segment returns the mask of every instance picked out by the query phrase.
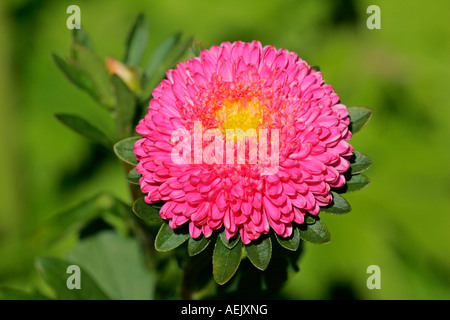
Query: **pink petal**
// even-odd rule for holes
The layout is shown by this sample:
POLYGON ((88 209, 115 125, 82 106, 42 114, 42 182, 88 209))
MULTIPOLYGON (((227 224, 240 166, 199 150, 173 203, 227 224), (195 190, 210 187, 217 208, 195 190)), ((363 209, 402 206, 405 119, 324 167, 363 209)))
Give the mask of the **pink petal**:
POLYGON ((189 224, 189 230, 191 237, 195 239, 199 237, 202 233, 202 229, 194 224, 195 223, 191 222, 189 224))

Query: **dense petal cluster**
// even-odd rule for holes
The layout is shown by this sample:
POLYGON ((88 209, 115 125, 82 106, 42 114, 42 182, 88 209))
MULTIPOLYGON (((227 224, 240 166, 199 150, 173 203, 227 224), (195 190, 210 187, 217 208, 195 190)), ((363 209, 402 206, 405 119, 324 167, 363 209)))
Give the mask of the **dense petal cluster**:
MULTIPOLYGON (((330 85, 324 84, 321 73, 314 70, 293 52, 268 46, 263 47, 259 41, 248 43, 238 41, 233 43, 226 42, 201 52, 200 56, 178 64, 176 68, 167 72, 167 77, 154 90, 146 116, 140 122, 136 129, 143 138, 135 142, 134 151, 139 162, 136 168, 141 175, 140 184, 146 203, 165 202, 160 211, 161 218, 169 220, 170 227, 176 228, 188 222, 191 237, 196 238, 202 234, 208 238, 214 230, 224 227, 228 239, 238 232, 245 245, 272 229, 282 237, 291 236, 294 223, 303 224, 306 212, 317 216, 321 206, 327 206, 332 200, 330 188, 343 186, 345 182, 344 172, 349 168, 348 158, 353 154, 352 146, 347 142, 351 137, 347 107, 339 102, 339 98, 330 85), (178 141, 173 140, 173 133, 181 128, 191 134, 200 121, 202 130, 217 129, 224 133, 227 129, 276 129, 279 138, 277 168, 273 174, 263 174, 265 165, 261 163, 250 163, 247 153, 244 163, 174 162, 171 154, 178 141)), ((209 141, 202 141, 202 147, 208 145, 209 141)), ((275 146, 269 143, 268 152, 275 146)))

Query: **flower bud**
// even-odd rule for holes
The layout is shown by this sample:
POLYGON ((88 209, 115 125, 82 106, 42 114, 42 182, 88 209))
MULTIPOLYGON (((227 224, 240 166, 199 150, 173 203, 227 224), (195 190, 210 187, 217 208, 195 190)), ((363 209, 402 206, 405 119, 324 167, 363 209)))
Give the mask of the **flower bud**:
POLYGON ((111 57, 106 57, 106 66, 109 74, 115 74, 121 78, 121 79, 131 90, 136 92, 140 89, 140 85, 139 80, 135 71, 120 61, 115 59, 111 57))

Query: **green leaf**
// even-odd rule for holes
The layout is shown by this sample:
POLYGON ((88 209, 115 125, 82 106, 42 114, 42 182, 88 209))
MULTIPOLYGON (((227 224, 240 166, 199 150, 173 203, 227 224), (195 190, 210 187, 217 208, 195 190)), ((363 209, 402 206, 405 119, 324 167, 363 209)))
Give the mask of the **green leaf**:
POLYGON ((215 280, 218 284, 222 285, 231 279, 237 270, 239 266, 241 260, 242 248, 241 244, 235 246, 231 249, 227 248, 220 239, 217 239, 215 245, 213 255, 213 276, 215 280))
POLYGON ((88 48, 92 50, 94 49, 92 42, 90 38, 84 30, 83 28, 77 29, 78 28, 74 28, 72 31, 72 36, 74 41, 78 44, 88 48))
POLYGON ((349 161, 350 161, 350 164, 351 174, 357 174, 367 170, 372 164, 372 163, 371 159, 367 156, 358 151, 354 151, 352 156, 349 161))
POLYGON ((231 249, 239 242, 240 238, 239 232, 230 239, 232 241, 227 240, 225 230, 223 230, 219 235, 219 237, 222 242, 227 248, 231 249))
POLYGON ((328 205, 320 208, 320 211, 332 214, 343 214, 351 212, 351 207, 349 203, 341 196, 337 193, 333 191, 331 191, 332 196, 333 198, 332 202, 328 205))
POLYGON ((112 146, 112 143, 102 131, 88 122, 88 121, 77 115, 67 114, 56 114, 55 117, 65 125, 73 130, 94 142, 102 145, 108 149, 112 146))
POLYGON ((247 254, 247 256, 254 266, 260 270, 265 270, 268 266, 270 262, 272 255, 272 243, 270 237, 264 236, 261 235, 258 239, 253 241, 249 244, 244 246, 247 254))
POLYGON ((316 219, 315 216, 309 215, 305 216, 304 224, 305 222, 307 225, 314 224, 316 223, 316 219))
POLYGON ((135 66, 139 65, 144 54, 147 46, 148 40, 148 25, 145 17, 141 12, 136 19, 127 37, 126 42, 126 52, 124 62, 129 65, 135 66))
POLYGON ((80 203, 72 208, 57 215, 44 222, 38 229, 36 233, 33 237, 33 242, 44 241, 45 246, 48 246, 65 236, 71 233, 77 232, 83 228, 88 222, 100 216, 104 203, 108 201, 108 200, 105 194, 98 194, 80 203))
POLYGON ((128 173, 126 178, 128 182, 132 184, 139 185, 139 182, 142 175, 136 170, 136 167, 133 167, 128 173))
POLYGON ((140 139, 142 138, 140 137, 130 137, 117 142, 114 146, 114 151, 118 158, 125 162, 134 166, 139 162, 136 160, 136 156, 133 151, 134 145, 134 143, 140 139))
POLYGON ((98 285, 101 290, 114 300, 148 300, 154 298, 155 284, 155 274, 148 271, 145 265, 145 261, 142 249, 136 238, 123 237, 112 231, 103 231, 87 238, 81 241, 73 250, 68 253, 67 258, 70 262, 80 266, 81 270, 81 283, 83 291, 84 278, 84 274, 88 272, 91 277, 98 285))
POLYGON ((68 268, 72 263, 53 258, 41 257, 36 260, 36 268, 45 280, 54 290, 58 299, 67 300, 108 300, 110 299, 99 287, 96 283, 86 271, 80 268, 80 277, 81 289, 69 289, 66 282, 71 275, 71 273, 67 273, 68 268))
POLYGON ((191 58, 198 57, 200 56, 201 52, 204 48, 204 46, 201 41, 197 40, 192 42, 189 52, 190 52, 190 56, 191 58))
POLYGON ((331 242, 331 236, 329 230, 319 217, 314 217, 315 221, 316 220, 314 224, 303 224, 299 226, 299 230, 300 238, 307 241, 317 244, 325 244, 331 242))
POLYGON ((300 244, 300 234, 298 228, 294 226, 293 231, 291 236, 287 238, 282 237, 275 233, 276 239, 279 244, 286 249, 290 250, 291 251, 296 251, 298 248, 300 244))
POLYGON ((353 134, 358 132, 359 131, 368 123, 372 116, 373 112, 370 108, 364 107, 348 107, 349 117, 351 121, 350 126, 350 130, 353 134))
POLYGON ((133 205, 133 212, 140 218, 148 222, 154 223, 158 223, 162 222, 162 219, 159 214, 160 208, 158 208, 152 205, 145 202, 144 197, 141 197, 136 200, 133 205))
POLYGON ((116 121, 119 129, 119 133, 122 138, 127 137, 132 134, 134 128, 133 123, 134 118, 136 110, 137 102, 136 98, 134 94, 131 90, 124 82, 120 77, 115 74, 111 78, 112 84, 116 98, 116 103, 115 108, 117 113, 116 117, 116 121))
POLYGON ((90 78, 95 85, 98 101, 110 110, 114 105, 114 97, 111 90, 110 83, 110 77, 106 67, 106 62, 96 55, 94 51, 84 46, 78 44, 74 44, 72 52, 73 55, 71 63, 75 66, 90 78))
MULTIPOLYGON (((169 55, 176 47, 180 41, 182 33, 180 32, 170 36, 164 40, 158 45, 149 59, 145 68, 143 78, 143 92, 151 92, 158 83, 163 78, 165 73, 170 66, 167 60, 169 55)), ((147 101, 148 97, 143 100, 147 101)))
POLYGON ((158 70, 163 69, 161 66, 168 56, 172 50, 176 47, 179 42, 183 33, 179 32, 172 35, 171 35, 162 41, 156 48, 147 63, 145 70, 145 75, 147 79, 152 78, 158 70))
POLYGON ((211 242, 211 238, 207 238, 203 235, 198 238, 199 239, 194 239, 190 237, 189 236, 188 245, 188 253, 191 257, 196 255, 200 253, 205 249, 206 249, 210 242, 211 242))
POLYGON ((370 182, 369 178, 362 174, 358 174, 356 175, 352 175, 347 178, 346 185, 344 186, 345 192, 354 192, 362 189, 366 187, 370 182))
POLYGON ((96 86, 93 80, 87 75, 79 68, 67 62, 56 54, 52 54, 53 59, 56 65, 73 84, 79 88, 85 91, 90 95, 96 100, 100 99, 98 92, 97 94, 96 86))
POLYGON ((179 229, 175 230, 171 228, 167 222, 164 222, 160 228, 155 240, 155 247, 157 251, 165 252, 172 250, 176 248, 185 242, 189 237, 189 233, 182 233, 179 229))
POLYGON ((169 68, 171 68, 175 67, 177 63, 181 60, 186 60, 189 56, 189 50, 191 47, 194 40, 193 37, 191 37, 183 41, 180 41, 173 51, 173 54, 170 55, 169 64, 169 68))

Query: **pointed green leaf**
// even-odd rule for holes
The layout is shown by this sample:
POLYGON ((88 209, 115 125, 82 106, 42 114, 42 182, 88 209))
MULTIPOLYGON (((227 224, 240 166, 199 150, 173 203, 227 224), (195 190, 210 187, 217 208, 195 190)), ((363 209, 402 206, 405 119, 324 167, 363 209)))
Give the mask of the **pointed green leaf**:
POLYGON ((137 66, 139 65, 144 54, 147 46, 148 40, 148 25, 145 17, 141 12, 136 19, 127 37, 126 42, 126 51, 124 61, 127 65, 137 66))
POLYGON ((74 28, 72 31, 72 36, 74 41, 79 44, 88 48, 92 50, 94 49, 92 42, 90 38, 87 34, 83 28, 77 29, 78 28, 74 28))
POLYGON ((354 151, 352 157, 349 159, 350 163, 351 174, 357 174, 362 172, 368 169, 372 164, 372 163, 371 159, 367 156, 358 151, 354 151))
POLYGON ((53 59, 56 65, 73 84, 79 88, 85 91, 95 99, 99 100, 99 93, 98 95, 94 81, 80 69, 74 65, 70 64, 56 54, 52 54, 53 59))
POLYGON ((116 119, 119 129, 121 137, 126 137, 132 134, 134 127, 133 122, 135 115, 137 103, 136 97, 129 87, 124 83, 120 77, 114 74, 111 78, 112 84, 116 98, 116 104, 115 108, 117 112, 116 119))
POLYGON ((293 231, 291 236, 287 238, 282 237, 275 233, 276 239, 279 244, 283 247, 291 251, 295 251, 298 249, 300 242, 300 235, 299 231, 297 227, 293 227, 293 231))
POLYGON ((230 239, 228 240, 227 241, 225 229, 219 235, 219 237, 222 242, 227 248, 231 249, 239 242, 240 238, 239 232, 230 239))
POLYGON ((108 149, 112 146, 112 143, 102 131, 88 122, 88 121, 77 115, 65 114, 56 114, 55 117, 65 125, 80 134, 96 143, 100 144, 104 146, 108 149))
POLYGON ((39 227, 33 238, 35 242, 44 241, 46 246, 48 246, 70 233, 77 232, 83 228, 88 222, 100 216, 103 202, 107 201, 105 194, 98 194, 55 216, 44 222, 42 226, 39 227))
POLYGON ((194 40, 194 39, 195 38, 191 37, 183 41, 180 41, 178 45, 175 49, 172 56, 171 55, 170 66, 174 66, 182 59, 184 60, 183 56, 184 58, 188 54, 194 40))
POLYGON ((96 55, 94 51, 84 46, 75 43, 73 46, 72 53, 73 57, 71 63, 89 77, 95 85, 98 100, 101 104, 109 109, 113 108, 114 102, 114 97, 111 90, 110 83, 110 77, 106 68, 106 64, 105 60, 96 55))
MULTIPOLYGON (((154 54, 150 59, 146 69, 148 71, 144 74, 143 81, 145 88, 144 92, 148 92, 150 93, 165 76, 168 69, 174 68, 179 61, 187 59, 187 52, 192 44, 193 38, 183 41, 181 38, 181 33, 178 33, 165 40, 160 46, 162 50, 160 52, 158 47, 154 54), (160 64, 152 63, 158 59, 153 60, 154 56, 156 57, 161 56, 163 59, 160 64), (156 68, 152 68, 152 66, 156 66, 156 68)), ((151 93, 141 101, 147 102, 151 98, 151 93)))
POLYGON ((84 276, 86 271, 99 287, 105 293, 114 300, 148 300, 154 298, 155 284, 155 274, 146 269, 144 255, 140 244, 136 238, 121 236, 113 231, 104 231, 84 239, 74 248, 68 253, 67 258, 71 263, 78 265, 81 269, 81 290, 83 290, 84 276))
POLYGON ((332 202, 328 205, 320 208, 320 211, 332 214, 343 214, 351 212, 351 207, 349 203, 341 196, 337 193, 333 191, 331 191, 332 196, 333 198, 332 202))
POLYGON ((190 56, 191 58, 198 57, 200 56, 201 52, 204 48, 204 46, 201 41, 197 40, 195 41, 193 41, 189 51, 190 51, 190 56))
POLYGON ((152 205, 145 202, 144 197, 141 197, 134 202, 133 207, 133 212, 140 218, 148 222, 154 223, 158 223, 162 222, 162 219, 159 214, 160 208, 158 208, 152 205))
POLYGON ((142 175, 136 170, 136 167, 133 167, 128 173, 126 178, 128 182, 132 184, 139 185, 139 182, 142 175))
POLYGON ((344 186, 345 190, 345 192, 354 192, 360 190, 364 188, 370 183, 370 179, 365 176, 366 175, 360 174, 356 174, 358 175, 351 175, 349 178, 351 179, 347 179, 346 185, 344 186))
POLYGON ((260 270, 265 270, 268 266, 270 262, 272 255, 272 243, 270 237, 264 236, 260 236, 260 238, 251 242, 250 244, 244 246, 247 254, 247 256, 254 266, 260 270))
POLYGON ((159 81, 160 81, 168 67, 167 59, 169 55, 179 42, 181 38, 181 33, 177 33, 170 36, 161 42, 154 51, 147 63, 144 73, 144 92, 151 92, 159 81))
POLYGON ((54 290, 58 299, 67 300, 109 300, 110 298, 101 290, 97 284, 85 270, 81 269, 80 271, 81 289, 69 289, 66 282, 71 275, 71 273, 67 273, 68 268, 72 263, 53 258, 41 257, 36 260, 36 268, 45 280, 54 290))
POLYGON ((175 230, 170 227, 168 223, 163 223, 156 237, 155 242, 155 247, 157 251, 165 252, 172 250, 176 248, 185 242, 189 237, 189 233, 182 233, 179 229, 175 230))
POLYGON ((368 123, 372 116, 373 112, 370 108, 364 107, 348 107, 349 117, 351 121, 350 126, 350 130, 353 134, 358 132, 359 131, 368 123))
POLYGON ((215 245, 213 255, 213 276, 215 280, 218 284, 222 285, 231 279, 237 270, 241 261, 242 247, 240 242, 231 249, 227 248, 220 239, 217 239, 215 245))
POLYGON ((325 244, 331 242, 331 236, 329 230, 319 217, 315 217, 315 224, 303 224, 299 226, 300 238, 306 241, 318 244, 325 244))
POLYGON ((147 79, 153 77, 158 69, 162 69, 161 67, 164 62, 168 57, 172 51, 179 43, 181 39, 182 33, 178 32, 172 35, 171 35, 162 41, 157 47, 154 51, 147 63, 145 70, 145 75, 147 79))
POLYGON ((134 143, 140 139, 142 138, 140 137, 132 137, 121 140, 114 145, 114 151, 118 158, 127 163, 132 164, 130 165, 135 165, 138 163, 136 159, 136 156, 133 151, 134 145, 134 143))
POLYGON ((194 239, 191 237, 189 237, 188 244, 188 252, 189 256, 194 256, 200 253, 205 249, 206 249, 209 244, 211 241, 211 236, 210 238, 206 238, 206 237, 202 235, 198 239, 194 239))

